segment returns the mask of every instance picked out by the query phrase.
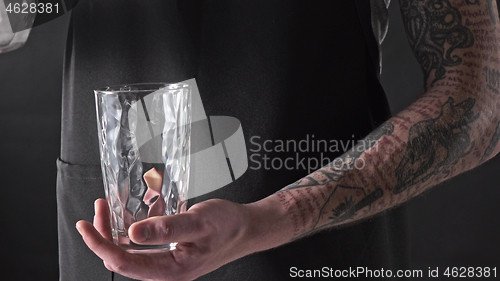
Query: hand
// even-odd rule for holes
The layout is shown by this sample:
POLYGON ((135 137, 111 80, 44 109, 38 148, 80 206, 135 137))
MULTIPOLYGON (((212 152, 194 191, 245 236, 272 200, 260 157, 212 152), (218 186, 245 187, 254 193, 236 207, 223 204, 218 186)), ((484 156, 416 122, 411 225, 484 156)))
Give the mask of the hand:
POLYGON ((132 224, 129 230, 129 236, 134 243, 141 244, 166 244, 174 242, 179 242, 175 250, 151 254, 133 254, 125 251, 112 242, 108 204, 103 198, 95 201, 95 215, 93 225, 85 221, 79 221, 76 226, 88 247, 103 260, 107 269, 128 277, 144 280, 192 280, 214 270, 227 263, 256 251, 256 243, 252 243, 251 226, 252 220, 251 209, 250 205, 243 205, 217 199, 207 201, 194 205, 186 212, 178 215, 154 217, 132 224))

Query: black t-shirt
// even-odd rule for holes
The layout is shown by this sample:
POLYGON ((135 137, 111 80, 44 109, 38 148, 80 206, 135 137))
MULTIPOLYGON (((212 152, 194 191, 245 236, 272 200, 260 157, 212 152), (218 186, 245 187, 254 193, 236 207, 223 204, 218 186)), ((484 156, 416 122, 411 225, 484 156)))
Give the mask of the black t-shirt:
MULTIPOLYGON (((164 1, 99 1, 85 0, 78 3, 72 14, 65 61, 62 128, 62 152, 59 164, 58 190, 61 274, 62 280, 111 280, 110 276, 74 234, 73 223, 92 214, 92 202, 103 190, 99 178, 99 159, 93 90, 108 85, 157 81, 174 82, 196 78, 207 115, 226 115, 240 119, 248 149, 252 149, 251 138, 257 136, 260 141, 315 139, 345 141, 362 138, 389 117, 387 102, 377 78, 376 44, 370 29, 369 1, 295 1, 264 0, 244 1, 164 1), (74 182, 86 178, 95 180, 94 187, 88 182, 74 182), (89 190, 83 191, 74 186, 86 184, 89 190)), ((346 269, 360 267, 372 269, 408 269, 408 244, 406 238, 406 215, 401 207, 385 214, 344 229, 327 231, 284 246, 237 260, 205 276, 199 280, 288 280, 292 267, 299 269, 346 269)), ((236 181, 216 191, 195 199, 192 203, 210 198, 221 198, 241 203, 252 202, 263 198, 306 175, 308 171, 299 165, 292 169, 254 169, 250 168, 236 181)), ((303 158, 337 157, 342 152, 312 151, 304 152, 292 150, 285 152, 264 152, 270 159, 303 158)), ((115 280, 122 280, 120 276, 114 275, 115 280)))

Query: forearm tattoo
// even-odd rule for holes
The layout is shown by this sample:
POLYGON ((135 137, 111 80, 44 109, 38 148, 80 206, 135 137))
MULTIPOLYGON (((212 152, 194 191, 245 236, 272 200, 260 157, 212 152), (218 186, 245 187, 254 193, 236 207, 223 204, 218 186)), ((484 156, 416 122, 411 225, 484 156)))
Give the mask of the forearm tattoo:
POLYGON ((342 180, 349 170, 349 165, 354 165, 355 161, 367 150, 373 147, 381 138, 392 134, 394 130, 394 124, 386 122, 358 143, 357 145, 342 156, 344 165, 338 167, 333 163, 319 170, 312 175, 304 178, 292 184, 277 192, 277 195, 283 205, 287 210, 292 222, 295 236, 306 230, 304 234, 296 238, 299 238, 316 230, 351 218, 360 209, 369 205, 384 194, 381 190, 373 194, 366 194, 365 188, 361 187, 352 187, 336 184, 342 180), (354 206, 345 205, 336 207, 337 216, 334 214, 331 222, 318 228, 317 226, 321 218, 328 215, 332 210, 324 210, 334 195, 337 196, 344 196, 345 200, 354 203, 354 206), (318 217, 315 221, 308 223, 306 214, 318 217), (323 187, 327 186, 326 190, 321 190, 317 195, 313 192, 313 188, 323 187), (362 199, 355 201, 352 197, 351 192, 362 199), (341 194, 347 192, 347 194, 341 194))
POLYGON ((476 141, 471 141, 470 134, 471 129, 469 125, 478 118, 479 114, 474 114, 473 109, 475 103, 475 99, 469 98, 457 104, 453 98, 449 97, 448 101, 441 107, 441 111, 439 116, 433 119, 421 121, 412 126, 409 131, 407 147, 402 160, 399 164, 395 171, 397 183, 393 191, 396 194, 401 193, 409 187, 415 184, 424 182, 434 175, 443 173, 447 176, 450 172, 450 167, 456 164, 460 158, 464 157, 470 153, 474 147, 476 141))

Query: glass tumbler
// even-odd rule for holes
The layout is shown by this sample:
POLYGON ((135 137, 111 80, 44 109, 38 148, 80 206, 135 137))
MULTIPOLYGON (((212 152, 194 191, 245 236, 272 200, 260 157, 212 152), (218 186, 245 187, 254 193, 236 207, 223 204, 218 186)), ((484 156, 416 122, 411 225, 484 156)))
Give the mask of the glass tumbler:
POLYGON ((191 128, 191 87, 187 84, 145 83, 105 87, 95 91, 97 117, 101 164, 106 198, 110 209, 112 234, 115 244, 131 252, 153 252, 173 249, 177 243, 165 245, 137 245, 128 238, 128 228, 133 223, 153 216, 172 215, 186 211, 190 170, 191 128))

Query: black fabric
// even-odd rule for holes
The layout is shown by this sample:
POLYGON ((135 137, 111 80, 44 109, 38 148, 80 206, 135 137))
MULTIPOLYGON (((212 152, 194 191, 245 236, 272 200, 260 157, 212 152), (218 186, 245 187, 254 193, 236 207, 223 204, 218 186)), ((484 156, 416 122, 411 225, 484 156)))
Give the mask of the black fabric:
MULTIPOLYGON (((82 175, 73 178, 88 178, 85 173, 99 166, 99 160, 93 89, 108 85, 154 81, 175 82, 196 77, 207 115, 224 115, 236 117, 241 122, 248 150, 252 148, 251 137, 258 136, 263 140, 301 140, 314 135, 315 139, 346 141, 363 137, 389 117, 387 101, 377 78, 377 71, 370 56, 356 4, 352 1, 285 1, 273 0, 241 1, 167 1, 163 0, 139 1, 101 1, 83 0, 73 10, 65 64, 61 160, 66 164, 59 165, 58 198, 60 233, 60 267, 62 280, 102 280, 97 278, 110 278, 77 236, 74 225, 78 219, 91 219, 93 199, 103 196, 102 183, 65 180, 66 169, 81 170, 82 175)), ((345 229, 328 231, 279 248, 245 257, 204 276, 199 280, 287 280, 291 265, 303 269, 320 269, 324 266, 340 269, 361 266, 377 269, 409 269, 406 233, 406 213, 400 208, 384 215, 345 229)), ((191 204, 210 198, 222 198, 241 203, 252 202, 263 198, 306 175, 308 171, 300 168, 295 170, 249 170, 235 182, 205 196, 192 200, 191 204)), ((270 158, 296 157, 296 150, 288 153, 267 153, 270 158)), ((319 153, 301 153, 300 157, 320 157, 319 153)), ((333 153, 327 156, 332 159, 340 155, 333 153)), ((114 280, 124 280, 116 274, 114 280)), ((91 177, 101 177, 98 172, 91 177)))
POLYGON ((100 166, 91 166, 73 165, 62 161, 58 158, 57 163, 58 174, 57 179, 58 226, 59 234, 59 253, 61 269, 60 272, 60 280, 89 281, 110 280, 112 274, 103 266, 103 262, 86 247, 81 237, 75 228, 77 218, 92 221, 94 214, 92 207, 94 201, 98 198, 102 197, 103 188, 102 173, 100 166))

